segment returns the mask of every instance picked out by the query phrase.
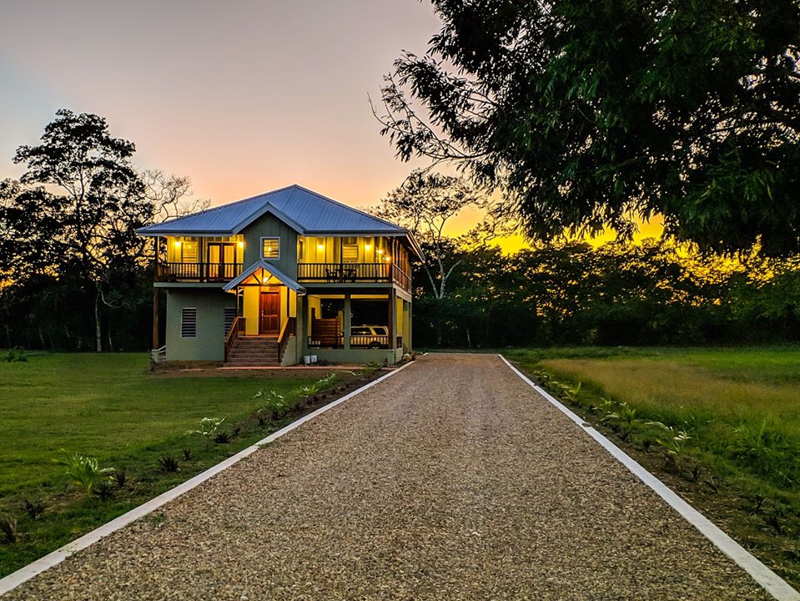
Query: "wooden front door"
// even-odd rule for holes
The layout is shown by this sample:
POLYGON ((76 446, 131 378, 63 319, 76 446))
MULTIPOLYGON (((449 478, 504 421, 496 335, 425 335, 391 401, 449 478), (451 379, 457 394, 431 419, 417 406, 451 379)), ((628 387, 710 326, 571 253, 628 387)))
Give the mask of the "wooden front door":
POLYGON ((280 295, 278 292, 262 291, 260 295, 259 312, 259 334, 266 335, 278 335, 280 328, 280 295))

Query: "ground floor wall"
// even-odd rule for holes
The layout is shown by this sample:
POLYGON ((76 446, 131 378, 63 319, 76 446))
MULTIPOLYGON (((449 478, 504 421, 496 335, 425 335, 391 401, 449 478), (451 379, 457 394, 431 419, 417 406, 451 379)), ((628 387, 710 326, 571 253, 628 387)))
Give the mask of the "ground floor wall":
MULTIPOLYGON (((246 318, 246 335, 258 334, 250 325, 257 327, 260 286, 243 289, 237 304, 237 296, 217 288, 166 288, 166 359, 170 361, 224 361, 226 319, 238 313, 246 318), (183 321, 184 309, 194 310, 194 331, 187 334, 183 321)), ((395 364, 412 348, 411 334, 412 327, 410 302, 396 297, 390 300, 390 307, 394 303, 392 337, 403 339, 400 348, 308 348, 312 315, 321 315, 321 298, 344 298, 345 294, 299 295, 282 287, 280 294, 280 321, 282 326, 290 316, 295 318, 295 335, 288 340, 282 360, 283 365, 302 363, 306 355, 316 355, 318 359, 335 363, 362 364, 366 363, 395 364)), ((352 294, 346 300, 346 309, 340 312, 342 334, 350 331, 350 320, 345 317, 350 308, 351 299, 375 299, 378 295, 352 294)), ((390 295, 384 295, 384 299, 391 299, 390 295)))
POLYGON ((224 361, 225 317, 225 310, 236 310, 236 300, 234 295, 226 293, 219 289, 166 289, 166 357, 167 361, 188 361, 195 360, 224 361), (195 309, 195 336, 184 336, 188 332, 183 331, 183 309, 195 309))

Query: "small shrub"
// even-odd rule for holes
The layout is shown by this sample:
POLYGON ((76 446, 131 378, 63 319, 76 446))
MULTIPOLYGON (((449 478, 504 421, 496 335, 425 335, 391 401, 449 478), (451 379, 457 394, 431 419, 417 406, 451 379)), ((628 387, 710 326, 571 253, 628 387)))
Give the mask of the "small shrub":
POLYGON ((23 500, 23 509, 30 518, 34 520, 38 519, 44 512, 45 508, 45 503, 40 500, 31 500, 27 498, 23 500))
POLYGON ((177 472, 179 468, 178 460, 174 456, 168 455, 164 455, 159 458, 159 464, 162 471, 167 472, 177 472))
POLYGON ((99 498, 104 501, 112 498, 114 490, 111 485, 110 481, 106 480, 99 483, 95 489, 93 490, 93 494, 99 498))
POLYGON ((3 541, 10 544, 17 542, 19 537, 16 518, 10 515, 4 514, 0 514, 0 532, 3 536, 3 541))
POLYGON ((184 461, 189 461, 193 458, 193 454, 191 449, 187 448, 182 449, 182 454, 184 461))
POLYGON ((71 454, 62 449, 63 458, 57 462, 65 467, 65 474, 72 482, 84 490, 87 494, 91 494, 95 488, 103 482, 109 481, 114 470, 113 468, 101 468, 98 461, 95 457, 85 456, 77 453, 71 454))
POLYGON ((14 348, 8 350, 3 359, 7 362, 27 362, 28 358, 23 350, 19 348, 14 348))
POLYGON ((127 472, 123 469, 119 470, 116 470, 113 475, 116 484, 118 488, 124 488, 127 482, 127 472))
POLYGON ((214 437, 222 423, 225 421, 225 418, 203 417, 200 421, 200 427, 196 430, 189 431, 188 434, 197 434, 209 439, 214 437))
POLYGON ((227 432, 221 431, 216 434, 214 438, 214 442, 218 444, 228 444, 231 440, 231 435, 227 432))

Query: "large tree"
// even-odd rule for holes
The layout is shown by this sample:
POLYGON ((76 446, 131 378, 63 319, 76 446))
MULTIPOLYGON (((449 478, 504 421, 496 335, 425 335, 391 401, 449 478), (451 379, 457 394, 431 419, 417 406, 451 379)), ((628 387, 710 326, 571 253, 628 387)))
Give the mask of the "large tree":
MULTIPOLYGON (((155 211, 153 202, 146 197, 144 184, 130 162, 136 147, 131 142, 111 136, 106 119, 92 114, 77 114, 63 108, 45 129, 39 145, 19 147, 13 161, 26 165, 27 169, 20 179, 23 186, 16 190, 12 201, 6 200, 2 217, 3 229, 11 233, 12 238, 6 241, 8 255, 4 265, 14 279, 21 280, 33 272, 73 278, 94 292, 95 350, 102 351, 101 306, 111 304, 109 295, 121 274, 130 273, 142 258, 142 240, 134 231, 152 220, 155 211)), ((14 189, 13 184, 6 184, 7 189, 14 189)))
POLYGON ((800 68, 800 4, 795 0, 655 0, 636 2, 629 0, 432 0, 443 25, 424 56, 402 55, 383 88, 383 133, 391 138, 401 158, 423 157, 460 164, 485 186, 505 189, 508 214, 519 220, 529 235, 551 239, 568 230, 591 234, 609 226, 630 238, 637 220, 663 215, 667 233, 714 251, 733 252, 759 245, 765 254, 787 254, 800 250, 800 204, 796 196, 800 183, 800 68))

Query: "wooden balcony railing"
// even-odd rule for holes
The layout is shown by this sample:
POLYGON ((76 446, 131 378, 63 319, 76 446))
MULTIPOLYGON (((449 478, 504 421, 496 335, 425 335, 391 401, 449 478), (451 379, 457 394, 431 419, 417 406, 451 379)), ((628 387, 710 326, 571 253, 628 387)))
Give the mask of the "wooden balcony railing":
POLYGON ((397 282, 403 289, 410 290, 410 277, 397 265, 390 263, 298 263, 298 281, 305 282, 340 283, 375 282, 397 282))
POLYGON ((242 271, 243 263, 199 263, 165 262, 157 264, 156 281, 167 282, 193 281, 200 282, 226 282, 238 276, 242 271))

